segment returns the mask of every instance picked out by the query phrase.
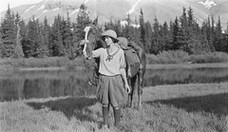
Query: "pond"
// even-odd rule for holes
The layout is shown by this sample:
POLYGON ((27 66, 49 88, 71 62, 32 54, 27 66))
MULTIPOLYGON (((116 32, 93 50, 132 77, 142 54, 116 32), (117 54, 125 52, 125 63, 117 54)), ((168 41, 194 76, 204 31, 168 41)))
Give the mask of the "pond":
POLYGON ((146 74, 145 75, 145 86, 152 86, 170 84, 179 84, 198 83, 211 83, 228 82, 228 68, 177 68, 175 69, 165 69, 147 70, 146 74))
MULTIPOLYGON (((75 97, 84 96, 90 96, 96 94, 96 87, 88 85, 87 74, 85 70, 60 70, 58 71, 22 71, 4 75, 0 75, 0 101, 8 101, 22 99, 40 98, 57 97, 71 96, 75 97)), ((228 68, 199 68, 191 69, 182 69, 155 69, 157 70, 147 69, 145 77, 145 86, 152 86, 170 84, 200 83, 209 83, 228 82, 228 68)))

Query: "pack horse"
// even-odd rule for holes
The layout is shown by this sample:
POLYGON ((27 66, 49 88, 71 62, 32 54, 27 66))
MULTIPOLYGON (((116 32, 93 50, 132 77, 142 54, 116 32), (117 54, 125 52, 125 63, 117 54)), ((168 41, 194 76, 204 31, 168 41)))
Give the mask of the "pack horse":
MULTIPOLYGON (((131 42, 129 47, 133 47, 135 51, 136 51, 140 61, 138 70, 136 71, 134 75, 131 75, 127 74, 128 81, 131 88, 131 92, 128 95, 127 105, 128 107, 132 107, 133 105, 133 98, 136 91, 137 91, 138 98, 137 103, 139 109, 141 106, 141 100, 143 91, 144 83, 144 76, 146 68, 146 55, 144 49, 139 46, 133 42, 131 42)), ((84 41, 83 39, 80 43, 81 47, 82 45, 83 53, 86 53, 87 57, 92 60, 92 58, 90 58, 92 50, 98 49, 98 48, 102 47, 106 47, 105 43, 101 38, 99 34, 98 29, 95 25, 90 25, 86 27, 85 26, 84 32, 85 30, 85 34, 84 41)), ((94 73, 93 77, 89 77, 91 82, 89 83, 96 85, 98 80, 99 72, 98 74, 99 64, 99 60, 97 59, 95 59, 94 63, 94 73)), ((127 63, 127 67, 126 70, 130 67, 127 63)), ((126 73, 130 73, 127 71, 126 71, 126 73)), ((128 62, 128 60, 125 61, 128 62)))

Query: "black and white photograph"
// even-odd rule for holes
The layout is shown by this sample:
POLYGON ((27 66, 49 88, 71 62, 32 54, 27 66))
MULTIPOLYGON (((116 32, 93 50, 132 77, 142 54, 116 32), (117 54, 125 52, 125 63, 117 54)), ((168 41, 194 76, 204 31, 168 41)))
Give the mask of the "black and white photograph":
POLYGON ((0 132, 228 132, 228 0, 0 0, 0 132))

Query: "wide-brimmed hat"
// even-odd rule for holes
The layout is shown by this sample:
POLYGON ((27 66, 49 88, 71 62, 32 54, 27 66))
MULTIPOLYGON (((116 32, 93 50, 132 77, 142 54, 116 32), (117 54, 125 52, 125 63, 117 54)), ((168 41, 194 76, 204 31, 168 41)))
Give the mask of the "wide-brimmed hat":
POLYGON ((117 35, 115 31, 113 30, 109 30, 105 31, 105 32, 101 34, 102 38, 104 39, 105 36, 107 36, 113 39, 115 43, 119 41, 117 38, 117 35))
POLYGON ((118 42, 121 48, 124 49, 128 49, 129 47, 128 46, 128 42, 127 38, 123 37, 118 37, 117 39, 120 41, 118 42))

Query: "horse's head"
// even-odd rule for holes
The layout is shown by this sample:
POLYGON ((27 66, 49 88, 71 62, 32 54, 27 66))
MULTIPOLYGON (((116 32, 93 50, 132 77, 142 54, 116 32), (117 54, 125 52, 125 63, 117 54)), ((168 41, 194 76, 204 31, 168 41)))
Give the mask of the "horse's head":
MULTIPOLYGON (((90 59, 91 58, 92 54, 92 50, 99 49, 97 48, 103 47, 105 46, 105 42, 103 41, 99 35, 99 33, 98 28, 94 25, 90 25, 86 27, 85 26, 84 32, 85 30, 85 35, 83 40, 81 40, 80 44, 83 50, 84 51, 82 51, 85 57, 90 59)), ((87 74, 89 82, 92 84, 97 85, 97 81, 98 81, 96 77, 97 77, 98 72, 98 68, 99 58, 94 58, 96 59, 91 59, 93 61, 84 61, 85 63, 86 74, 87 74)))
POLYGON ((83 48, 82 47, 83 51, 83 54, 87 57, 91 57, 92 50, 99 49, 97 48, 104 47, 104 42, 101 41, 103 40, 101 40, 98 32, 98 28, 94 25, 93 26, 92 24, 84 28, 85 33, 84 40, 81 41, 80 44, 83 48))

